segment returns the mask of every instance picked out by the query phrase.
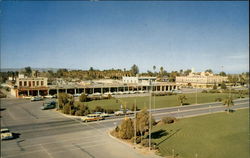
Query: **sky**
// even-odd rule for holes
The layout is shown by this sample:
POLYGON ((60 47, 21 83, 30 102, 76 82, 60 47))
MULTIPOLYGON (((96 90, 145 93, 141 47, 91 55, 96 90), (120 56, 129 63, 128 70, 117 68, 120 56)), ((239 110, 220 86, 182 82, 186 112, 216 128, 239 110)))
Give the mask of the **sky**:
POLYGON ((157 71, 162 66, 167 72, 193 68, 198 72, 211 69, 215 72, 224 71, 228 73, 239 73, 249 71, 249 30, 248 1, 234 2, 200 2, 185 2, 181 1, 171 2, 158 1, 154 2, 150 1, 141 1, 137 2, 127 1, 116 2, 112 1, 104 2, 76 1, 72 2, 68 1, 48 1, 44 2, 38 1, 4 1, 1 5, 1 68, 22 68, 28 66, 35 68, 54 68, 87 69, 91 67, 95 69, 130 69, 133 64, 138 65, 140 72, 153 71, 154 64, 157 71))

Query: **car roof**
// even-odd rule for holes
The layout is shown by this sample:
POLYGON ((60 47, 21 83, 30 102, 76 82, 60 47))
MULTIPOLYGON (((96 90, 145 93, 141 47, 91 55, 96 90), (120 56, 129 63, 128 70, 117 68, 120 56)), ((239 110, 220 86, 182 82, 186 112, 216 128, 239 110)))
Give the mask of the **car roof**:
POLYGON ((2 131, 0 132, 9 131, 9 129, 8 128, 4 128, 0 130, 2 131))

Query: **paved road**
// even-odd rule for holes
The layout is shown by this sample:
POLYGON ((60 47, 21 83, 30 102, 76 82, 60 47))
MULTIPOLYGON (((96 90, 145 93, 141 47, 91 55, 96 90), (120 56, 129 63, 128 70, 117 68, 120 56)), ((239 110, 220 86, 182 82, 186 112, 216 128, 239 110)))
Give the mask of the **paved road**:
MULTIPOLYGON (((53 110, 49 110, 43 111, 39 109, 43 102, 31 102, 27 100, 19 99, 1 99, 1 108, 7 108, 1 111, 1 127, 8 127, 12 132, 20 134, 19 138, 1 142, 1 156, 5 158, 10 157, 17 158, 28 157, 28 158, 39 157, 62 158, 66 157, 107 158, 115 157, 124 158, 129 158, 131 157, 136 158, 153 157, 153 155, 142 155, 135 150, 122 143, 116 141, 108 136, 107 131, 114 128, 118 124, 120 123, 121 118, 117 118, 98 122, 84 123, 73 118, 69 118, 62 115, 53 110)), ((167 108, 159 109, 152 112, 157 121, 158 120, 166 116, 173 116, 178 118, 182 118, 224 111, 225 107, 220 104, 222 103, 211 103, 207 104, 203 104, 199 105, 167 108)), ((245 108, 249 108, 249 99, 235 100, 234 109, 245 108)))
POLYGON ((6 109, 1 111, 1 128, 6 127, 16 134, 20 134, 18 138, 11 140, 1 142, 1 157, 6 158, 38 158, 42 157, 57 158, 70 158, 74 157, 76 158, 80 157, 89 158, 131 158, 129 157, 138 158, 142 158, 157 157, 152 155, 144 155, 126 145, 115 140, 108 136, 107 131, 114 128, 116 122, 109 122, 103 123, 97 122, 85 124, 74 119, 68 118, 60 114, 53 110, 49 110, 43 111, 39 109, 43 102, 31 102, 27 100, 19 99, 1 99, 1 109, 6 109))

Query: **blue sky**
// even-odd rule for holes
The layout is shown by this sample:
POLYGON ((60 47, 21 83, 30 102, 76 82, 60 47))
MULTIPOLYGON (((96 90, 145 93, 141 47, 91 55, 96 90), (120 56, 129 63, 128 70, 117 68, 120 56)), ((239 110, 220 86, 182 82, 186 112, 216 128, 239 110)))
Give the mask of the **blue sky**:
POLYGON ((248 2, 183 2, 179 1, 175 2, 152 2, 148 1, 136 2, 79 2, 60 1, 34 2, 29 1, 25 2, 2 2, 1 45, 1 68, 21 68, 27 66, 38 68, 64 68, 87 69, 91 66, 100 70, 113 68, 128 69, 134 64, 138 65, 141 72, 151 70, 154 64, 158 69, 162 66, 168 71, 193 68, 197 71, 203 71, 210 68, 217 72, 221 71, 223 65, 223 70, 229 73, 243 72, 248 71, 249 63, 249 39, 248 2))

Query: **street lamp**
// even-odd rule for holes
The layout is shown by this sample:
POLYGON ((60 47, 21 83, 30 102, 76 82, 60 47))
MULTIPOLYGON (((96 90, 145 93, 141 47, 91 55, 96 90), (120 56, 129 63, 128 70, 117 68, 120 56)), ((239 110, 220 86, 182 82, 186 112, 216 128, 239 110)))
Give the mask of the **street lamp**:
POLYGON ((152 102, 152 86, 151 79, 149 83, 150 85, 150 89, 149 104, 149 150, 151 150, 151 111, 152 109, 151 108, 152 104, 151 106, 152 102))
POLYGON ((198 79, 196 79, 196 105, 197 103, 197 92, 198 94, 197 89, 198 79))

